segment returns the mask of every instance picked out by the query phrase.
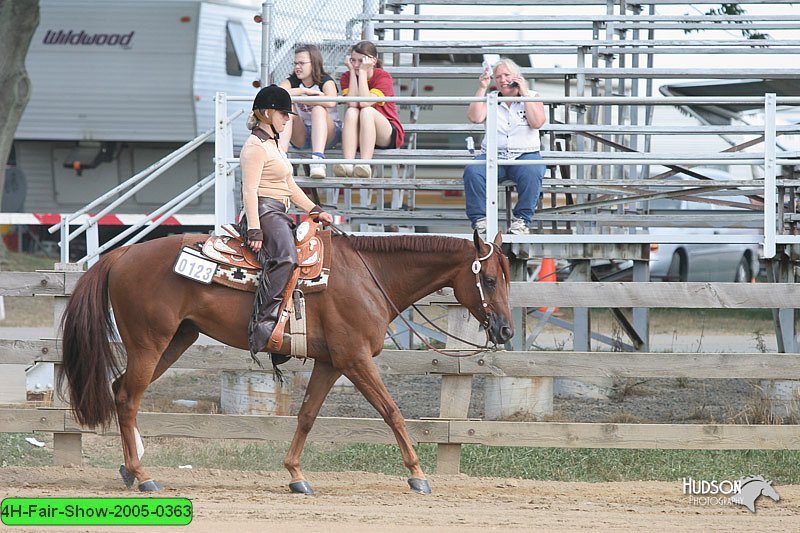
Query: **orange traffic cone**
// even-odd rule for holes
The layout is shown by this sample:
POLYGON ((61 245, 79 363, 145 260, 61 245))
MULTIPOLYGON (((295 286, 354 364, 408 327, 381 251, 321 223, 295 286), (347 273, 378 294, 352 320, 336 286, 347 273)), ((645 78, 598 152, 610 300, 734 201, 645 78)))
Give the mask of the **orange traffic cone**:
MULTIPOLYGON (((557 278, 555 266, 555 262, 553 258, 542 258, 539 271, 536 281, 541 282, 556 282, 557 278)), ((542 313, 547 312, 548 308, 546 307, 541 307, 537 310, 542 313)), ((556 307, 553 312, 558 312, 558 308, 556 307)))

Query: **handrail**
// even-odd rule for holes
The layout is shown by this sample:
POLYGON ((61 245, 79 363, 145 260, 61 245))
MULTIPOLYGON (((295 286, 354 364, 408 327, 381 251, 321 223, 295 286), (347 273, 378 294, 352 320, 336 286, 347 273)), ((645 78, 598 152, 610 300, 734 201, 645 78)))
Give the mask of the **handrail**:
MULTIPOLYGON (((60 229, 62 232, 60 241, 61 245, 60 255, 62 263, 67 263, 69 259, 69 242, 96 225, 98 220, 130 198, 137 192, 187 156, 209 139, 215 131, 215 127, 202 133, 173 152, 164 157, 99 197, 74 213, 63 216, 60 222, 48 228, 48 232, 52 234, 60 229), (94 207, 102 204, 115 195, 127 189, 127 191, 97 213, 89 216, 85 222, 76 230, 69 232, 70 222, 85 214, 94 207)), ((131 226, 134 230, 152 220, 153 216, 167 210, 171 204, 167 203, 155 212, 148 215, 135 225, 131 226)), ((96 257, 118 241, 113 239, 106 245, 99 247, 97 253, 89 253, 78 262, 82 263, 96 257)), ((226 125, 228 125, 242 114, 244 110, 238 110, 226 118, 226 125)), ((188 193, 196 188, 196 184, 180 194, 188 193)))
MULTIPOLYGON (((71 221, 80 216, 85 214, 93 208, 104 203, 108 199, 137 182, 151 173, 160 169, 167 164, 174 165, 174 159, 182 157, 192 151, 204 141, 210 138, 213 133, 213 129, 209 129, 184 145, 180 148, 164 157, 102 195, 72 214, 68 215, 60 222, 48 228, 48 232, 52 234, 71 221)), ((86 223, 81 228, 85 229, 92 224, 86 223)), ((100 218, 96 216, 93 218, 100 218)))
POLYGON ((789 13, 778 15, 652 15, 645 14, 637 15, 608 15, 586 14, 577 13, 573 15, 548 15, 544 20, 541 13, 519 13, 512 15, 448 15, 432 13, 421 15, 416 15, 400 13, 379 13, 372 16, 372 20, 378 23, 382 21, 387 22, 462 22, 478 24, 485 22, 504 22, 508 23, 529 22, 671 22, 713 22, 721 29, 738 29, 739 25, 728 27, 720 22, 744 23, 749 22, 782 22, 788 20, 800 20, 796 13, 789 13))
MULTIPOLYGON (((449 15, 432 13, 423 15, 384 13, 380 13, 370 17, 375 21, 382 21, 425 22, 432 21, 455 22, 501 22, 514 23, 531 21, 535 22, 539 21, 546 22, 553 21, 558 22, 573 21, 580 22, 584 21, 593 22, 674 22, 761 22, 795 20, 800 21, 800 13, 791 13, 776 15, 758 14, 736 15, 696 15, 638 14, 624 15, 602 14, 548 15, 544 20, 541 14, 521 13, 510 15, 499 14, 487 15, 449 15)), ((731 27, 738 29, 739 25, 731 27)), ((727 28, 724 24, 720 28, 727 28)))
POLYGON ((126 242, 125 245, 133 244, 151 232, 169 217, 210 188, 214 183, 214 173, 211 173, 200 181, 178 195, 155 211, 146 215, 128 228, 93 251, 88 251, 87 255, 77 261, 78 265, 90 261, 112 247, 137 230, 143 228, 141 232, 126 242))
MULTIPOLYGON (((530 97, 499 97, 499 102, 518 102, 522 101, 541 102, 547 105, 559 104, 614 105, 655 105, 672 106, 693 104, 698 105, 727 104, 762 104, 766 98, 762 96, 734 97, 676 97, 654 96, 616 96, 612 97, 592 96, 530 97)), ((302 102, 331 102, 344 103, 367 102, 391 102, 403 104, 424 104, 459 105, 466 103, 485 101, 486 97, 468 96, 387 96, 383 97, 367 96, 362 97, 346 96, 294 96, 291 101, 302 102)), ((776 105, 800 105, 800 96, 778 96, 776 100, 776 105)), ((252 96, 225 96, 229 102, 252 102, 252 96)))
MULTIPOLYGON (((548 0, 544 2, 532 2, 528 0, 482 0, 481 4, 485 6, 526 6, 533 5, 564 6, 580 6, 591 5, 600 6, 617 5, 619 1, 601 0, 548 0)), ((421 5, 433 5, 437 6, 446 5, 450 6, 465 5, 475 5, 475 0, 386 0, 382 3, 387 7, 392 6, 421 5)), ((720 0, 638 0, 637 5, 676 5, 699 4, 718 4, 720 0)), ((755 2, 756 3, 781 4, 794 4, 798 0, 768 0, 755 2)), ((749 2, 740 2, 744 5, 749 2)))
MULTIPOLYGON (((488 142, 486 162, 463 158, 470 152, 463 150, 452 150, 454 157, 447 157, 447 150, 437 158, 420 160, 416 151, 408 150, 408 157, 396 157, 405 149, 387 150, 387 157, 374 157, 370 159, 326 158, 325 164, 347 163, 351 164, 448 166, 487 165, 487 232, 492 235, 498 227, 497 182, 497 170, 502 166, 542 164, 538 161, 501 160, 497 157, 492 149, 495 116, 492 112, 500 102, 538 101, 548 105, 599 105, 630 106, 640 105, 735 104, 765 105, 769 102, 774 107, 800 104, 800 97, 777 97, 773 94, 755 97, 681 97, 673 98, 658 96, 583 97, 502 97, 493 92, 484 97, 470 96, 460 97, 354 97, 296 97, 297 102, 334 101, 339 103, 368 101, 417 104, 462 105, 472 102, 489 101, 485 130, 488 142)), ((588 151, 567 153, 545 152, 548 156, 543 162, 549 166, 562 165, 576 166, 601 165, 613 166, 628 165, 661 165, 672 168, 675 173, 696 165, 716 164, 764 166, 772 175, 759 182, 751 180, 748 184, 756 186, 741 194, 756 195, 763 189, 767 203, 775 201, 777 182, 774 173, 776 165, 797 165, 800 152, 776 152, 774 141, 779 128, 782 133, 799 131, 795 126, 777 126, 774 117, 763 126, 748 126, 739 130, 761 136, 768 146, 761 152, 743 152, 732 150, 712 154, 588 151)), ((608 237, 596 234, 570 235, 508 235, 509 242, 532 243, 557 242, 606 242, 619 241, 620 235, 608 237)), ((800 235, 778 235, 775 226, 772 235, 766 228, 757 240, 765 243, 765 254, 774 253, 775 244, 800 242, 800 235)), ((631 190, 640 196, 630 197, 631 201, 680 195, 680 193, 657 193, 641 196, 641 192, 631 190)), ((565 131, 572 127, 578 130, 602 130, 602 126, 564 124, 555 129, 565 131)), ((771 220, 774 227, 777 222, 774 204, 771 209, 764 208, 764 224, 767 229, 771 220)), ((753 235, 728 235, 727 240, 753 242, 753 235)), ((250 97, 225 95, 224 101, 249 103, 250 97)), ((227 166, 238 163, 237 158, 229 156, 218 159, 227 166)), ((292 164, 310 164, 313 160, 302 158, 290 158, 292 164)), ((653 242, 676 237, 650 235, 644 238, 653 242)), ((625 203, 625 197, 602 201, 609 205, 625 203)), ((647 133, 646 129, 628 128, 630 132, 636 131, 647 133)), ((735 188, 740 186, 732 182, 728 187, 735 188)), ((221 135, 225 139, 230 139, 230 133, 221 135)), ((598 180, 598 186, 609 180, 598 180)), ((392 188, 391 184, 385 182, 386 188, 392 188)), ((672 133, 681 133, 677 127, 672 133)), ((700 236, 687 236, 691 240, 700 236)), ((705 129, 722 129, 716 126, 705 129)), ((570 186, 566 179, 563 186, 570 186)), ((317 181, 323 187, 324 181, 317 181)), ((580 180, 588 184, 589 180, 580 180)))

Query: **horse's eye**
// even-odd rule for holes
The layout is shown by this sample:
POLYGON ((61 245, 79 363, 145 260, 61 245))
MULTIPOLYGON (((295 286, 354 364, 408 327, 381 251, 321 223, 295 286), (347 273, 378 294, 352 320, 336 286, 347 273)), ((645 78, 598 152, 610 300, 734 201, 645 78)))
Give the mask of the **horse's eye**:
POLYGON ((496 286, 496 278, 492 277, 484 277, 483 280, 485 286, 486 286, 487 290, 494 290, 496 286))

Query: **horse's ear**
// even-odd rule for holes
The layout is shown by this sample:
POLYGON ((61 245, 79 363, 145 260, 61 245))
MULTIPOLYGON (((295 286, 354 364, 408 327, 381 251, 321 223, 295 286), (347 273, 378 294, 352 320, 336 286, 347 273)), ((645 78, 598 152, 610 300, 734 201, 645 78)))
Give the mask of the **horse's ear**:
POLYGON ((498 231, 495 237, 493 242, 496 247, 501 248, 502 242, 502 235, 500 231, 498 231))
POLYGON ((473 234, 473 240, 475 248, 478 254, 481 255, 481 252, 483 241, 479 235, 478 231, 474 229, 473 234))

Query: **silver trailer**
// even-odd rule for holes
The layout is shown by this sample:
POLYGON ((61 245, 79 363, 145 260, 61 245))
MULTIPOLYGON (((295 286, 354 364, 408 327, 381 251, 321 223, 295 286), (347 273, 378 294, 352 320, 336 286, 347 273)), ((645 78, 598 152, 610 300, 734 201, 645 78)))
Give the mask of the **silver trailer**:
MULTIPOLYGON (((255 94, 253 82, 259 78, 261 25, 253 20, 260 7, 220 1, 180 0, 41 0, 41 21, 31 43, 26 65, 32 82, 32 96, 17 130, 3 209, 7 212, 72 212, 213 126, 215 93, 255 94)), ((213 171, 214 142, 208 142, 116 210, 120 213, 148 213, 213 171)), ((214 195, 205 195, 183 209, 188 213, 213 213, 214 195)), ((243 124, 233 142, 240 146, 246 133, 243 124)))

